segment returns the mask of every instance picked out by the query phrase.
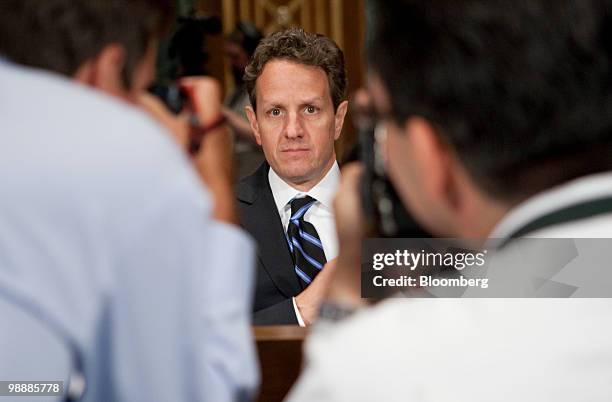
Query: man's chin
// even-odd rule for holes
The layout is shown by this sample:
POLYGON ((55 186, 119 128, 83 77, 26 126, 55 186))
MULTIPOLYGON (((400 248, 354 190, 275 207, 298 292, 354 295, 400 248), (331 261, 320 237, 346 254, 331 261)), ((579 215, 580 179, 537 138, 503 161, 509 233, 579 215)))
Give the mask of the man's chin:
POLYGON ((308 182, 312 180, 314 173, 310 169, 300 168, 295 168, 291 169, 283 169, 282 171, 278 172, 280 177, 285 181, 291 184, 297 185, 301 185, 308 182))

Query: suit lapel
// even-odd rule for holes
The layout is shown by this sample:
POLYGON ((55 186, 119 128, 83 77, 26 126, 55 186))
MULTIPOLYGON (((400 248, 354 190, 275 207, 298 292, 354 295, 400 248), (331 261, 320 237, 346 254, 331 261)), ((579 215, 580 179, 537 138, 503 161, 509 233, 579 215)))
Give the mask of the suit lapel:
POLYGON ((302 291, 293 267, 293 262, 282 225, 270 187, 268 179, 268 166, 265 162, 254 174, 240 183, 237 196, 240 204, 242 223, 245 228, 257 241, 259 249, 259 257, 263 267, 279 290, 287 297, 293 297, 302 291))

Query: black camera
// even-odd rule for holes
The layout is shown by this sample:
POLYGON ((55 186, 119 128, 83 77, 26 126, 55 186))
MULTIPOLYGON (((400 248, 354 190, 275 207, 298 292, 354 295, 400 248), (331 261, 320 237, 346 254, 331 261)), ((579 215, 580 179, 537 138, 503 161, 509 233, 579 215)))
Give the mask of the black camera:
POLYGON ((377 123, 372 111, 362 110, 359 117, 355 122, 358 138, 357 152, 354 154, 354 158, 360 160, 365 166, 361 184, 361 195, 362 207, 369 227, 375 236, 381 237, 426 238, 433 237, 422 226, 418 224, 404 206, 393 185, 387 175, 385 167, 383 146, 386 135, 385 127, 377 123))
POLYGON ((174 83, 168 84, 154 84, 149 88, 149 92, 161 99, 168 109, 178 115, 189 101, 188 95, 186 93, 180 86, 174 83))
POLYGON ((192 11, 190 16, 183 16, 178 18, 175 30, 170 39, 165 52, 162 50, 162 61, 168 65, 163 76, 148 91, 160 98, 171 111, 177 114, 189 103, 189 97, 176 82, 180 77, 207 75, 205 65, 209 58, 206 48, 206 36, 220 33, 222 28, 220 18, 213 16, 198 16, 192 11), (165 53, 165 61, 163 59, 165 53))
POLYGON ((210 35, 215 35, 220 33, 222 28, 220 19, 215 16, 196 16, 192 12, 192 16, 180 17, 177 22, 177 28, 170 41, 168 52, 170 58, 176 61, 177 65, 176 78, 188 76, 195 76, 206 75, 205 65, 209 58, 209 55, 206 49, 206 37, 210 35))

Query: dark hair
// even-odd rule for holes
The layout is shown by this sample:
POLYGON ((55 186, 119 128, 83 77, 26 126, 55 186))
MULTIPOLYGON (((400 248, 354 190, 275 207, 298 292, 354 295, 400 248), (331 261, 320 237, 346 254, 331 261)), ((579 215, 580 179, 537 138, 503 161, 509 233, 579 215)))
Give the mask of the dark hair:
POLYGON ((371 10, 373 19, 366 52, 369 68, 382 79, 390 97, 392 118, 401 124, 412 116, 423 116, 439 128, 438 135, 451 145, 472 176, 483 189, 495 197, 517 201, 560 183, 588 174, 612 169, 612 24, 610 0, 517 0, 510 2, 503 0, 381 0, 371 10))
POLYGON ((115 43, 122 45, 126 52, 126 60, 123 78, 128 85, 135 67, 144 55, 153 37, 162 34, 172 21, 174 9, 172 0, 1 0, 0 4, 0 52, 17 63, 54 71, 68 76, 73 75, 84 62, 95 56, 108 44, 115 43))
POLYGON ((270 61, 278 59, 293 61, 300 64, 322 68, 327 75, 333 104, 335 111, 345 96, 347 81, 343 52, 331 39, 319 34, 308 33, 299 28, 290 28, 272 34, 261 41, 245 71, 244 80, 252 106, 256 110, 256 101, 255 84, 257 79, 261 74, 266 64, 270 61))

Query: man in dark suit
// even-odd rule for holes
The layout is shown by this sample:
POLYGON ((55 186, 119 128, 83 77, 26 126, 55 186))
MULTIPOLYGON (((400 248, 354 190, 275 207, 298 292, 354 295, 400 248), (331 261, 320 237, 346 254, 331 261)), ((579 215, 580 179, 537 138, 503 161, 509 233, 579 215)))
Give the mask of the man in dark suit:
POLYGON ((313 321, 334 266, 326 263, 336 257, 337 245, 333 213, 331 204, 339 179, 339 172, 333 143, 339 138, 347 108, 347 102, 343 100, 346 88, 346 75, 342 51, 328 38, 293 28, 271 35, 260 43, 245 73, 245 82, 252 106, 247 108, 247 116, 258 143, 262 146, 266 160, 255 173, 240 182, 236 190, 243 227, 257 240, 259 248, 254 314, 254 325, 292 324, 307 325, 313 321))

